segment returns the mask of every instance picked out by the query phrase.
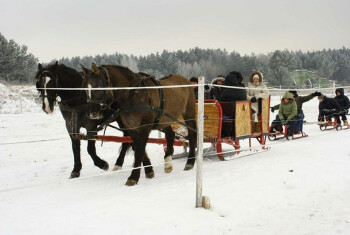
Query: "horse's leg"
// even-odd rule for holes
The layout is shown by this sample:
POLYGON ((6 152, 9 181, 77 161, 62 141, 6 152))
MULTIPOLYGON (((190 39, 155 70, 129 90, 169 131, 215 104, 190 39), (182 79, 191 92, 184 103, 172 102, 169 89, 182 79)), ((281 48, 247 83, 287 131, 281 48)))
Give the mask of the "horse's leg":
MULTIPOLYGON (((100 158, 96 153, 96 145, 95 147, 96 141, 94 140, 88 140, 87 151, 94 163, 94 165, 106 171, 109 169, 109 164, 105 161, 100 158)), ((97 127, 97 123, 96 120, 89 119, 85 113, 82 113, 80 117, 81 122, 84 123, 84 127, 85 127, 90 136, 97 136, 97 132, 95 131, 97 127)))
POLYGON ((80 141, 73 132, 74 126, 71 125, 77 125, 74 127, 78 128, 77 124, 78 126, 77 120, 73 120, 71 112, 66 112, 61 110, 62 115, 65 120, 65 125, 71 139, 73 155, 74 157, 74 166, 70 176, 70 178, 77 178, 80 176, 80 172, 82 167, 80 152, 80 141))
POLYGON ((167 149, 164 158, 164 170, 166 173, 170 173, 173 169, 172 162, 172 156, 174 152, 174 148, 173 148, 175 136, 175 134, 170 126, 167 127, 162 130, 164 131, 167 142, 167 149))
POLYGON ((119 155, 114 166, 113 171, 116 171, 122 169, 122 168, 124 161, 126 153, 127 153, 132 145, 131 143, 122 143, 119 155))
MULTIPOLYGON (((129 149, 131 147, 133 147, 132 143, 123 143, 121 149, 120 154, 113 169, 113 171, 116 171, 121 169, 124 162, 124 160, 126 153, 129 149)), ((151 165, 150 159, 148 158, 147 154, 146 154, 143 161, 143 166, 145 166, 145 170, 146 178, 152 178, 154 177, 154 173, 153 168, 151 165)))
MULTIPOLYGON (((116 171, 121 169, 123 165, 126 153, 129 151, 130 147, 132 147, 132 143, 122 143, 122 144, 119 155, 114 166, 113 171, 116 171)), ((127 131, 123 131, 123 137, 128 136, 128 132, 127 131)), ((121 127, 123 127, 123 124, 120 122, 118 122, 118 125, 121 127)))
POLYGON ((74 157, 74 167, 71 173, 70 178, 78 178, 80 175, 80 171, 82 167, 82 165, 80 155, 80 140, 74 139, 73 138, 71 134, 70 136, 72 144, 72 148, 74 157))
POLYGON ((135 149, 135 154, 134 169, 133 169, 131 174, 126 183, 127 186, 132 186, 137 184, 140 177, 140 173, 141 169, 140 168, 146 154, 145 150, 147 141, 150 130, 149 131, 135 132, 130 132, 130 135, 133 141, 135 149))
POLYGON ((154 177, 154 173, 152 165, 148 156, 146 152, 145 153, 143 161, 143 164, 146 177, 147 178, 152 178, 154 177))
MULTIPOLYGON (((105 170, 106 172, 109 168, 109 164, 105 161, 100 158, 96 153, 96 146, 95 148, 96 141, 94 140, 88 140, 87 150, 93 161, 95 166, 100 167, 98 168, 105 170)), ((93 135, 97 135, 97 133, 93 133, 93 135)))
MULTIPOLYGON (((187 118, 187 121, 184 122, 190 127, 194 129, 195 130, 193 130, 189 129, 188 129, 189 147, 189 153, 187 162, 185 166, 184 170, 189 170, 193 168, 194 167, 195 159, 195 150, 197 142, 197 135, 196 131, 196 121, 192 119, 192 120, 187 118)), ((185 116, 184 119, 186 120, 185 116)))

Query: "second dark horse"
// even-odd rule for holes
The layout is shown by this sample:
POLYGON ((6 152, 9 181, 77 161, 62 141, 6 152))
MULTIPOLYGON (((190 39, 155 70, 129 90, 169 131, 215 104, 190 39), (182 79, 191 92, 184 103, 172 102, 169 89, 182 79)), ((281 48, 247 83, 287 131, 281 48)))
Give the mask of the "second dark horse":
POLYGON ((135 158, 134 168, 126 183, 129 186, 137 184, 140 177, 140 167, 142 162, 145 167, 146 175, 153 172, 152 166, 147 156, 145 149, 149 135, 152 129, 162 130, 165 133, 167 142, 167 151, 164 157, 166 163, 170 161, 173 153, 173 145, 175 136, 170 124, 177 118, 182 116, 185 121, 188 128, 189 152, 185 170, 192 169, 195 161, 196 131, 195 108, 195 99, 194 92, 192 87, 174 87, 153 89, 125 90, 94 90, 91 88, 100 88, 115 87, 119 88, 136 87, 145 88, 159 85, 164 86, 191 85, 188 79, 179 75, 173 75, 158 81, 151 77, 144 78, 125 67, 113 65, 106 65, 98 67, 93 63, 90 71, 82 66, 82 70, 88 90, 88 100, 91 104, 92 110, 90 114, 90 118, 98 119, 102 118, 101 108, 104 109, 112 104, 116 104, 118 108, 118 115, 123 125, 127 130, 134 144, 135 158))

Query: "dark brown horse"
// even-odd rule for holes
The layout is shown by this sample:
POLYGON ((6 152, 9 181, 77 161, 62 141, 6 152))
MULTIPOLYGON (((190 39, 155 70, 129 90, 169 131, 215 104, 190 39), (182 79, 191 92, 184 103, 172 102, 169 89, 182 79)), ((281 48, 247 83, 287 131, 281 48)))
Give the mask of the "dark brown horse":
MULTIPOLYGON (((167 150, 164 157, 166 165, 171 163, 171 159, 174 151, 173 146, 175 136, 170 124, 174 122, 173 118, 183 117, 188 128, 189 152, 185 170, 193 169, 195 161, 196 131, 195 108, 195 99, 194 92, 192 87, 182 87, 178 88, 141 89, 133 90, 114 90, 112 91, 88 89, 88 102, 93 103, 90 118, 98 119, 102 118, 101 108, 108 108, 110 104, 115 104, 119 107, 118 112, 123 125, 127 130, 134 143, 135 159, 134 168, 126 183, 129 186, 137 184, 140 176, 141 161, 147 169, 152 167, 146 167, 152 164, 149 162, 145 164, 144 159, 148 158, 145 149, 149 134, 152 129, 160 130, 165 133, 167 141, 167 150)), ((98 68, 94 63, 90 71, 82 66, 82 71, 84 75, 87 88, 110 87, 124 88, 127 87, 147 87, 159 85, 158 82, 150 77, 144 79, 138 74, 133 72, 127 68, 121 66, 111 65, 105 65, 98 68)), ((188 79, 179 75, 173 75, 159 80, 160 86, 191 85, 188 79)))

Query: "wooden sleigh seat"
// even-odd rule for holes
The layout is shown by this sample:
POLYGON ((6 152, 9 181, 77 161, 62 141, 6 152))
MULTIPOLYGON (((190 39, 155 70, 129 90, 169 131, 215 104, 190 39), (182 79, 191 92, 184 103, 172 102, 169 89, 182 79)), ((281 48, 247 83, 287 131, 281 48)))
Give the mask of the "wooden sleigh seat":
MULTIPOLYGON (((249 138, 249 145, 251 148, 251 138, 256 138, 263 147, 265 149, 266 136, 268 135, 269 125, 269 119, 270 99, 260 99, 260 106, 258 114, 259 125, 260 127, 260 132, 253 132, 252 120, 251 101, 223 102, 219 102, 215 100, 205 100, 204 109, 204 142, 209 142, 215 145, 219 158, 223 160, 222 149, 222 143, 232 145, 239 154, 240 145, 239 140, 245 139, 249 138), (233 123, 235 124, 234 132, 232 131, 233 123), (228 130, 224 129, 228 127, 228 130)), ((184 128, 180 124, 174 123, 172 126, 175 133, 184 128)))

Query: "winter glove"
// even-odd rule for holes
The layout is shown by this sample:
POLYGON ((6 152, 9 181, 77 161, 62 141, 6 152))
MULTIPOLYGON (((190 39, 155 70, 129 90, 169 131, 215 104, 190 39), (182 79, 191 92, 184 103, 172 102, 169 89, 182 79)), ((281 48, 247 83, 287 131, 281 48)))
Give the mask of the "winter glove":
POLYGON ((274 107, 270 107, 272 114, 274 111, 274 107))
POLYGON ((288 121, 283 119, 282 121, 281 119, 281 124, 283 125, 287 125, 288 121))
POLYGON ((320 96, 321 94, 322 93, 317 91, 311 94, 315 97, 316 96, 320 96))
POLYGON ((256 97, 254 95, 251 99, 251 103, 253 103, 257 101, 256 97))

